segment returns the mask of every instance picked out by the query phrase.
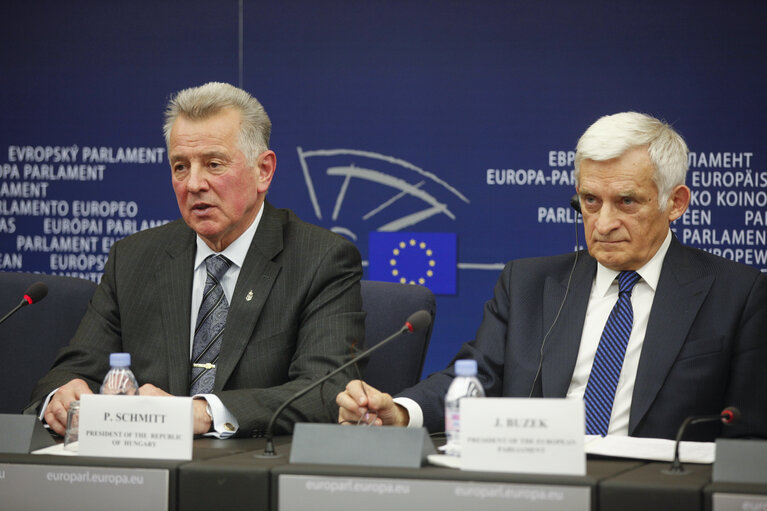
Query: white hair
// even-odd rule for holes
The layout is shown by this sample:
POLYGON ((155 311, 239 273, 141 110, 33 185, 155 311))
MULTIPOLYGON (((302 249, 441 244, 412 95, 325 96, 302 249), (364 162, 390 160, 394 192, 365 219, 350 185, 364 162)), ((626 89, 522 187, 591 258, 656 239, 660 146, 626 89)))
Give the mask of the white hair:
POLYGON ((576 149, 574 176, 577 184, 579 180, 580 163, 584 160, 603 161, 619 157, 630 149, 647 145, 650 158, 655 168, 653 179, 658 189, 658 200, 660 209, 664 211, 673 190, 676 186, 684 184, 688 165, 688 149, 682 137, 672 129, 670 125, 651 116, 635 112, 625 112, 602 117, 590 126, 579 139, 576 149))
POLYGON ((271 130, 271 122, 263 107, 258 100, 245 91, 226 83, 216 82, 210 82, 201 86, 182 90, 173 96, 167 105, 163 130, 166 143, 169 150, 170 132, 175 121, 180 115, 192 120, 201 120, 209 118, 217 114, 225 108, 233 108, 240 113, 241 118, 239 146, 250 166, 254 165, 258 156, 268 149, 271 130))

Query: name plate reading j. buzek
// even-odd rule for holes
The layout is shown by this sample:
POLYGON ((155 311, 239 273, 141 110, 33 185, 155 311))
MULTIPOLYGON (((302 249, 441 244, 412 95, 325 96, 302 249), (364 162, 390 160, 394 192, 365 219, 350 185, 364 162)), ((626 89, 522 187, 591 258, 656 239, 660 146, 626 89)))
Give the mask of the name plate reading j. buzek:
POLYGON ((79 438, 79 455, 89 456, 192 460, 193 423, 192 397, 113 396, 109 395, 82 395, 81 400, 79 438))
POLYGON ((490 398, 465 398, 460 401, 461 421, 461 469, 472 470, 571 475, 586 475, 586 459, 584 451, 584 408, 582 400, 566 399, 490 398))

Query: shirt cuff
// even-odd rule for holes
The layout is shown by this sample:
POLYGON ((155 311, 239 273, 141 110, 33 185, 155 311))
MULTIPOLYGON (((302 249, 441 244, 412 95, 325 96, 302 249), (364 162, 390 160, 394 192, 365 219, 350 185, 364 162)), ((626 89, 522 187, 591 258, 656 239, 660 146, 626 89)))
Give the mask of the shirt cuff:
POLYGON ((54 394, 58 391, 60 387, 57 388, 50 392, 44 401, 40 408, 40 412, 39 413, 38 418, 44 425, 47 429, 50 426, 46 423, 44 419, 44 415, 47 409, 47 407, 54 394))
POLYGON ((198 394, 191 397, 205 399, 210 408, 213 426, 213 430, 206 433, 202 436, 213 437, 223 439, 233 436, 239 430, 239 424, 235 416, 224 406, 219 397, 213 394, 198 394))
POLYGON ((394 398, 395 404, 402 406, 409 412, 409 422, 407 426, 409 428, 417 428, 423 426, 423 413, 419 404, 410 398, 402 397, 394 398))

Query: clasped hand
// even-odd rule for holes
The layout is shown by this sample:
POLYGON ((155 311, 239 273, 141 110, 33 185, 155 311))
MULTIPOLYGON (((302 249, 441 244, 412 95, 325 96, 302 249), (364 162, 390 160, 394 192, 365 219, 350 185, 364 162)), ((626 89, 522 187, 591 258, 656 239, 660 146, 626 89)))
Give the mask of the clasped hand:
POLYGON ((352 380, 347 385, 345 389, 337 395, 336 402, 339 407, 338 423, 343 424, 357 424, 362 422, 377 426, 384 425, 407 426, 409 422, 409 416, 407 410, 394 402, 391 395, 380 391, 360 380, 352 380), (374 416, 375 420, 369 420, 374 416))

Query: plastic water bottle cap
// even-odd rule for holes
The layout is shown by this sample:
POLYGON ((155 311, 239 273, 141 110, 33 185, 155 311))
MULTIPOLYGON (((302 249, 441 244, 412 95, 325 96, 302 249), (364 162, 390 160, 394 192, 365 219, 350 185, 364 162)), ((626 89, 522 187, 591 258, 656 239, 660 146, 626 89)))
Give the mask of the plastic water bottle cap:
POLYGON ((473 359, 463 359, 455 361, 455 374, 458 376, 475 376, 477 373, 477 361, 473 359))
POLYGON ((129 367, 131 364, 131 357, 129 353, 111 353, 109 361, 110 361, 110 366, 121 367, 129 367))

